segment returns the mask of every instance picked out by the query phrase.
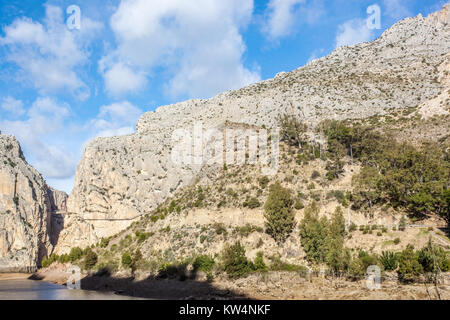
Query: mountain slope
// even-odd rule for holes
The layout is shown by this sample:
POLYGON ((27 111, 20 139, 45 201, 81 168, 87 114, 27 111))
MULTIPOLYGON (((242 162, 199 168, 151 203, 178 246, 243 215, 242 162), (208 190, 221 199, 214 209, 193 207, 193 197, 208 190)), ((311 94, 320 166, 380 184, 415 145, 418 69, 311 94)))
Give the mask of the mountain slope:
POLYGON ((279 115, 288 113, 304 120, 312 128, 324 119, 367 119, 372 117, 389 116, 393 113, 436 105, 438 110, 430 113, 448 113, 448 68, 450 61, 450 6, 446 5, 440 12, 434 13, 425 18, 421 16, 406 19, 394 25, 375 41, 354 46, 339 48, 330 55, 291 72, 278 74, 274 79, 261 82, 236 91, 226 92, 208 100, 192 100, 160 108, 154 112, 143 114, 137 125, 137 133, 129 136, 95 139, 87 148, 77 170, 74 189, 68 200, 68 228, 62 232, 57 252, 67 252, 74 242, 81 246, 89 245, 123 230, 140 216, 149 213, 165 200, 202 177, 208 180, 210 175, 207 170, 202 172, 202 165, 179 165, 170 159, 174 143, 172 136, 176 129, 185 129, 192 134, 194 125, 201 122, 203 128, 223 128, 229 123, 239 123, 259 127, 276 127, 279 115))

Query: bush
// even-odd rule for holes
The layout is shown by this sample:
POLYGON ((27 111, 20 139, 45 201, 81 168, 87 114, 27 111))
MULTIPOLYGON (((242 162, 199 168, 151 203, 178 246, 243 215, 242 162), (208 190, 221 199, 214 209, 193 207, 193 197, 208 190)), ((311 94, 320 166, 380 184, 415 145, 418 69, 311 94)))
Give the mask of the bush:
POLYGON ((133 263, 131 255, 127 252, 124 252, 121 259, 122 266, 128 269, 129 268, 131 268, 133 263))
POLYGON ((237 278, 246 277, 250 273, 252 269, 252 265, 245 255, 245 249, 240 242, 236 242, 234 245, 230 245, 225 248, 222 255, 223 265, 224 270, 230 278, 237 278))
POLYGON ((91 269, 97 264, 98 258, 97 254, 94 251, 90 250, 85 254, 84 264, 85 268, 89 270, 91 269))
POLYGON ((412 245, 408 245, 407 248, 402 251, 399 256, 399 262, 398 273, 399 279, 403 282, 410 282, 415 280, 423 273, 423 269, 422 265, 418 262, 418 254, 414 251, 414 247, 412 245))
POLYGON ((398 230, 400 231, 404 231, 406 228, 406 220, 405 216, 402 216, 401 221, 400 219, 398 230))
POLYGON ((207 255, 201 255, 196 258, 193 263, 193 267, 194 271, 200 271, 204 272, 209 273, 211 272, 213 267, 215 263, 214 258, 211 257, 207 255))
POLYGON ((265 189, 269 183, 270 181, 268 177, 266 176, 263 177, 259 179, 259 183, 262 189, 265 189))
POLYGON ((307 125, 294 117, 286 114, 279 117, 278 121, 280 126, 280 139, 285 142, 292 146, 300 147, 302 142, 306 140, 307 125))
POLYGON ((80 259, 83 255, 83 250, 81 248, 77 247, 73 248, 72 248, 69 254, 69 258, 71 262, 74 262, 80 259))
POLYGON ((351 260, 350 264, 349 265, 349 274, 353 277, 358 278, 363 277, 366 273, 368 267, 374 265, 378 265, 378 259, 376 255, 372 255, 365 251, 361 250, 358 255, 358 256, 351 260))
POLYGON ((305 275, 308 271, 309 270, 305 267, 300 265, 290 264, 285 262, 281 260, 279 256, 273 256, 268 259, 271 261, 270 268, 271 271, 279 271, 300 272, 305 272, 305 275))
POLYGON ((398 257, 396 253, 389 251, 383 251, 380 257, 380 261, 386 271, 394 271, 398 266, 398 257))
POLYGON ((418 252, 418 261, 422 266, 425 272, 431 272, 436 273, 441 272, 445 272, 449 271, 450 267, 450 256, 443 248, 434 246, 430 238, 427 246, 418 252))
POLYGON ((297 200, 294 205, 294 207, 296 210, 300 210, 304 208, 304 205, 302 201, 298 200, 297 200))
POLYGON ((182 262, 180 263, 166 263, 161 266, 158 271, 158 277, 163 278, 174 278, 178 277, 180 281, 186 280, 187 262, 182 262))
POLYGON ((249 207, 247 208, 253 209, 257 208, 261 206, 261 204, 257 198, 253 197, 248 199, 243 203, 244 208, 245 207, 249 207))
POLYGON ((100 242, 100 247, 102 248, 106 248, 108 246, 110 239, 108 238, 102 238, 100 242))
POLYGON ((284 243, 291 233, 295 226, 295 215, 293 211, 293 200, 290 191, 284 188, 278 183, 277 183, 270 186, 269 195, 265 204, 265 212, 264 216, 266 220, 265 225, 267 233, 279 244, 284 243))
POLYGON ((253 271, 260 272, 267 272, 268 270, 268 269, 264 261, 263 254, 262 252, 258 252, 253 264, 253 271))
POLYGON ((233 232, 233 233, 238 234, 243 237, 246 237, 250 235, 251 233, 256 232, 263 232, 263 228, 256 226, 248 224, 244 225, 246 226, 238 227, 236 227, 233 232))

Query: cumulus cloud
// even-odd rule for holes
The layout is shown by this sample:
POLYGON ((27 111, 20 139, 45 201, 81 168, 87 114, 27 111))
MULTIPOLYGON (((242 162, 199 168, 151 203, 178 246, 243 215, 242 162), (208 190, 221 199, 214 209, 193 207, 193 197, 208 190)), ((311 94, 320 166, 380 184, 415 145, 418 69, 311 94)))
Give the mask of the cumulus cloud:
POLYGON ((23 107, 23 103, 21 100, 17 100, 14 98, 10 96, 8 96, 3 99, 0 106, 5 111, 16 117, 23 115, 25 111, 23 107))
POLYGON ((103 73, 106 88, 109 94, 116 97, 121 96, 128 92, 134 92, 139 90, 145 87, 147 81, 145 76, 142 72, 134 71, 129 67, 121 63, 116 63, 104 72, 103 73))
POLYGON ((171 80, 167 83, 166 92, 174 96, 207 97, 225 90, 238 88, 247 84, 260 80, 259 71, 246 69, 243 64, 243 55, 246 49, 240 31, 248 25, 252 16, 253 0, 200 0, 196 1, 170 0, 159 2, 140 0, 123 0, 109 21, 116 38, 117 47, 100 61, 100 70, 105 80, 106 91, 115 96, 141 89, 146 85, 145 79, 157 67, 163 68, 170 74, 171 80), (116 78, 118 74, 124 74, 129 81, 124 85, 116 78))
POLYGON ((341 46, 352 45, 373 40, 374 36, 374 31, 368 28, 366 19, 353 19, 346 22, 338 26, 338 30, 335 43, 336 48, 341 46))
POLYGON ((82 100, 89 96, 89 89, 77 73, 76 68, 87 63, 89 54, 86 47, 95 32, 100 29, 102 25, 83 17, 82 29, 71 31, 66 27, 62 10, 57 6, 46 5, 46 15, 42 23, 34 21, 26 17, 20 18, 4 28, 4 37, 0 37, 0 45, 6 49, 6 60, 18 66, 20 71, 17 76, 18 81, 28 83, 35 87, 42 94, 47 94, 67 90, 72 94, 82 100))
POLYGON ((25 114, 26 119, 22 121, 6 120, 0 121, 0 127, 3 132, 16 136, 28 157, 28 159, 45 177, 58 179, 71 177, 74 173, 76 165, 75 158, 73 154, 65 149, 63 141, 52 143, 50 141, 59 139, 52 139, 59 136, 64 127, 64 122, 70 113, 70 107, 66 104, 61 104, 54 100, 48 97, 39 97, 31 106, 25 114))
POLYGON ((270 38, 277 38, 291 34, 297 12, 298 6, 306 0, 270 0, 267 7, 268 14, 267 23, 264 29, 268 34, 270 38))
POLYGON ((263 19, 262 30, 270 40, 274 40, 294 34, 304 23, 313 24, 321 18, 325 12, 323 0, 313 0, 309 1, 303 0, 270 0, 266 8, 263 19))
POLYGON ((383 0, 383 2, 385 9, 385 13, 390 17, 396 20, 399 20, 409 16, 412 14, 408 7, 411 4, 409 0, 383 0))
POLYGON ((134 132, 136 124, 139 118, 144 112, 139 108, 127 101, 121 101, 123 102, 114 103, 110 105, 102 106, 97 117, 91 121, 89 125, 95 132, 93 133, 95 137, 117 136, 130 134, 134 132))

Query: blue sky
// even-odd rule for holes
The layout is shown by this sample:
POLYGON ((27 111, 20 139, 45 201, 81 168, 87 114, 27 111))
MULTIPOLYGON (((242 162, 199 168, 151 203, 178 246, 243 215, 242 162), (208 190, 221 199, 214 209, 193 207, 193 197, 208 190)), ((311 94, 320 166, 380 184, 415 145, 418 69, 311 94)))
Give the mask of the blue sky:
POLYGON ((372 40, 397 21, 420 13, 426 15, 439 9, 448 1, 436 0, 386 0, 372 1, 350 0, 272 0, 268 1, 252 0, 121 0, 51 0, 44 2, 29 0, 5 0, 0 5, 0 131, 18 137, 29 163, 36 167, 53 187, 70 192, 76 168, 86 144, 95 137, 128 134, 134 131, 137 119, 144 111, 151 111, 160 106, 192 98, 208 98, 226 90, 235 89, 257 81, 274 77, 278 72, 296 69, 313 59, 327 55, 340 45, 349 45, 372 40), (376 11, 366 12, 374 4, 380 9, 380 27, 368 28, 367 19, 376 11), (67 8, 75 4, 80 10, 80 21, 72 10, 67 14, 67 8))

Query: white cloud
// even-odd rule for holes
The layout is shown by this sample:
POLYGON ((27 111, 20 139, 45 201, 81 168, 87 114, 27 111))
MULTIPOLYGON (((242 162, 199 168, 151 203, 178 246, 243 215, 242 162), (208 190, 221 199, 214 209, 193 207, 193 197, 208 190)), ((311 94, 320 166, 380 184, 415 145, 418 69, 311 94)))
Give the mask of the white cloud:
POLYGON ((313 24, 319 20, 323 15, 325 13, 323 0, 270 0, 267 6, 263 17, 262 30, 269 39, 273 41, 294 34, 301 28, 302 24, 313 24))
POLYGON ((260 80, 259 71, 249 70, 243 66, 242 58, 246 48, 239 31, 248 25, 252 16, 253 0, 200 0, 196 1, 170 0, 159 2, 140 0, 123 0, 109 21, 117 41, 117 48, 101 59, 100 70, 104 77, 106 90, 113 95, 118 95, 139 90, 145 85, 144 77, 150 74, 157 67, 162 67, 172 76, 167 86, 167 93, 177 96, 186 95, 190 97, 207 97, 225 90, 238 88, 247 84, 260 80), (124 87, 114 74, 126 74, 126 78, 131 79, 124 87))
POLYGON ((109 69, 103 73, 106 88, 109 93, 114 96, 120 96, 128 92, 133 92, 141 89, 145 86, 147 81, 145 75, 140 72, 134 72, 131 68, 127 66, 122 63, 116 63, 109 69))
POLYGON ((306 0, 270 0, 267 7, 268 14, 267 23, 265 26, 264 31, 268 34, 270 38, 277 38, 289 35, 291 32, 294 25, 297 12, 298 6, 306 0))
POLYGON ((366 20, 362 19, 353 19, 346 22, 338 26, 338 31, 336 37, 336 48, 342 46, 352 45, 373 40, 374 36, 374 31, 368 28, 366 20))
POLYGON ((76 73, 76 68, 88 62, 88 51, 86 47, 96 31, 100 29, 101 25, 84 17, 81 30, 71 31, 66 27, 62 10, 57 6, 46 5, 46 15, 42 24, 25 17, 16 20, 4 28, 5 37, 0 37, 0 45, 7 48, 6 60, 15 64, 19 67, 21 72, 17 75, 18 81, 28 83, 35 87, 42 94, 53 93, 62 90, 67 90, 80 99, 86 99, 89 95, 89 89, 76 73))
POLYGON ((121 102, 115 103, 106 106, 102 106, 98 115, 95 119, 90 122, 89 127, 94 129, 93 135, 96 137, 117 136, 130 134, 135 132, 135 127, 139 117, 143 114, 142 110, 127 101, 123 101, 121 102))
POLYGON ((45 97, 40 97, 34 102, 26 113, 26 119, 22 121, 14 121, 6 120, 0 121, 0 127, 3 132, 14 135, 19 141, 28 157, 28 161, 40 172, 47 178, 55 178, 55 179, 71 177, 74 173, 76 164, 74 155, 64 147, 65 139, 58 141, 61 137, 61 132, 65 129, 64 122, 70 112, 70 107, 65 104, 60 104, 51 98, 45 97))
POLYGON ((388 16, 394 19, 399 20, 409 16, 413 13, 408 9, 407 5, 409 5, 411 1, 407 0, 383 0, 383 3, 385 7, 385 11, 388 16))
POLYGON ((10 96, 8 96, 2 100, 1 107, 1 108, 14 116, 19 116, 24 115, 25 111, 23 107, 23 103, 21 100, 17 100, 14 98, 10 96))

